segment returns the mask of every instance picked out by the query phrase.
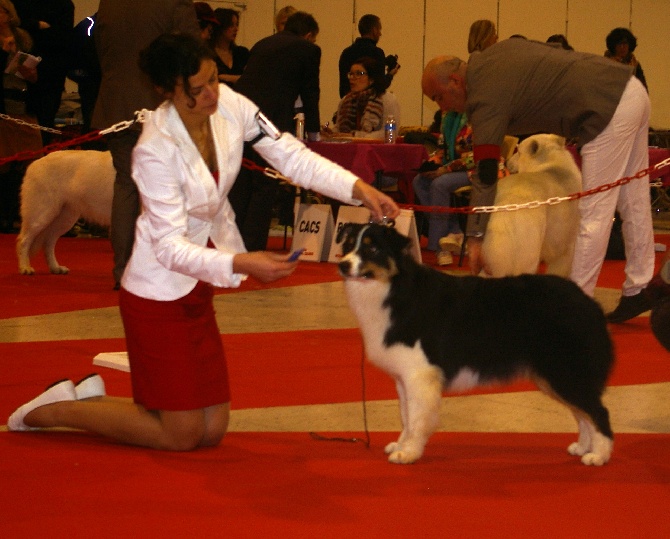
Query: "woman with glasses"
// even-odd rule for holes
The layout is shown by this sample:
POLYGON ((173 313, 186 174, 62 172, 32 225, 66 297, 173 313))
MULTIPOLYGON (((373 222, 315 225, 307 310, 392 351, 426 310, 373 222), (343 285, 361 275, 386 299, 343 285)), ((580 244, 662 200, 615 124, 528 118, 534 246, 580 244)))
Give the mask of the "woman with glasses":
POLYGON ((384 78, 374 75, 380 71, 375 69, 375 60, 369 57, 363 57, 353 63, 347 74, 350 85, 350 92, 344 96, 340 102, 335 117, 335 125, 333 129, 324 128, 323 136, 331 136, 344 135, 359 138, 384 139, 384 124, 387 117, 392 114, 399 125, 399 107, 394 95, 386 91, 386 83, 384 78))

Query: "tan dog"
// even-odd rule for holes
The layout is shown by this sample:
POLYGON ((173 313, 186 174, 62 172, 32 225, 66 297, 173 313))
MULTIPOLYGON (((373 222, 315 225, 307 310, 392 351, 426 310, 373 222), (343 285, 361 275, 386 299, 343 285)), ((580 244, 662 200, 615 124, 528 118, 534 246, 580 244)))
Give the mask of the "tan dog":
MULTIPOLYGON (((579 229, 579 212, 577 200, 551 205, 542 205, 536 208, 494 212, 491 216, 482 245, 482 255, 486 273, 494 277, 513 276, 525 273, 537 273, 540 262, 546 262, 546 273, 566 277, 570 276, 575 244, 579 229)), ((547 200, 554 197, 563 197, 579 192, 582 184, 580 171, 571 154, 565 147, 564 138, 555 135, 541 134, 527 138, 518 146, 518 154, 511 160, 510 168, 519 172, 497 182, 496 206, 547 200)))
POLYGON ((68 267, 59 265, 55 256, 55 244, 61 236, 72 228, 79 218, 105 227, 110 224, 115 173, 110 152, 82 150, 56 151, 33 162, 27 169, 21 189, 21 229, 17 239, 17 254, 20 274, 30 275, 36 272, 30 264, 30 257, 43 248, 50 272, 58 274, 69 273, 68 267))

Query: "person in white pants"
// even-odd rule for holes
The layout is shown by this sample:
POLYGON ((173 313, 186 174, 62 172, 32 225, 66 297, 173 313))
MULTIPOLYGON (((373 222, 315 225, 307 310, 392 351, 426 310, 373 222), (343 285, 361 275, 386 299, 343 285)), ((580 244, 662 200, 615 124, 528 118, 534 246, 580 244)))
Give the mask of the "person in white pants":
MULTIPOLYGON (((653 276, 655 257, 652 216, 648 180, 646 176, 618 187, 580 199, 581 224, 577 242, 571 277, 587 294, 593 295, 606 252, 611 229, 612 215, 616 209, 622 218, 626 261, 625 270, 626 278, 622 288, 622 304, 634 302, 644 306, 645 298, 640 293, 653 276), (609 226, 600 226, 605 221, 609 226)), ((648 95, 641 82, 635 77, 631 76, 613 117, 605 130, 592 141, 584 145, 581 151, 582 163, 583 189, 589 190, 608 183, 613 179, 628 177, 648 168, 648 136, 650 107, 648 95)), ((610 312, 610 321, 616 321, 619 317, 610 312)))
MULTIPOLYGON (((497 165, 505 135, 524 135, 543 132, 552 133, 576 140, 582 155, 584 188, 588 189, 613 182, 623 177, 634 175, 648 166, 648 128, 650 112, 649 98, 642 84, 635 78, 632 68, 593 54, 566 50, 546 44, 522 39, 506 39, 472 54, 467 63, 454 56, 437 57, 428 63, 422 77, 422 92, 439 105, 442 111, 466 112, 473 128, 473 152, 478 172, 472 177, 471 206, 488 206, 494 204, 497 178, 497 165)), ((587 295, 593 295, 606 250, 615 210, 622 215, 626 255, 626 277, 619 306, 607 316, 609 322, 622 323, 652 308, 643 291, 654 274, 654 242, 648 181, 640 177, 629 184, 580 199, 581 223, 571 276, 587 295)), ((482 267, 481 244, 490 214, 477 213, 469 216, 467 229, 470 269, 476 275, 482 267)))

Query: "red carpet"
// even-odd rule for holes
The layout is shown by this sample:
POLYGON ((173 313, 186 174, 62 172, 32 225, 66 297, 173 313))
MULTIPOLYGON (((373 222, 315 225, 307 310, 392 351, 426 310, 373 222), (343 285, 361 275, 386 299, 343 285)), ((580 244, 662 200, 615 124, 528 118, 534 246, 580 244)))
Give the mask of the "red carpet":
MULTIPOLYGON (((361 371, 362 345, 358 330, 326 330, 262 334, 226 335, 222 337, 226 351, 230 372, 233 409, 348 402, 360 401, 362 388, 361 371)), ((100 352, 122 351, 126 347, 123 339, 96 339, 33 343, 0 343, 0 369, 12 375, 0 381, 0 417, 5 418, 21 403, 33 397, 35 390, 65 376, 78 380, 92 371, 92 358, 100 352)), ((617 360, 609 386, 665 382, 670 380, 670 354, 661 347, 650 332, 647 318, 613 330, 613 337, 617 352, 617 360)), ((365 365, 366 399, 373 400, 396 398, 395 388, 391 379, 372 365, 365 365)), ((125 373, 104 368, 105 378, 110 395, 131 396, 129 376, 125 373)), ((489 388, 478 392, 534 390, 536 386, 527 382, 518 382, 511 386, 489 388)))
MULTIPOLYGON (((116 306, 118 302, 118 293, 112 290, 114 282, 111 274, 112 252, 108 239, 61 238, 55 247, 59 263, 70 268, 70 275, 51 275, 41 254, 32 261, 36 274, 32 276, 19 275, 15 251, 15 235, 0 235, 0 318, 46 314, 83 309, 116 306)), ((335 264, 305 262, 300 264, 292 276, 271 285, 275 288, 339 280, 335 264)), ((220 289, 217 294, 263 289, 268 287, 251 277, 237 289, 220 289)), ((269 239, 269 249, 283 252, 283 238, 273 237, 269 239)))
MULTIPOLYGON (((180 455, 114 445, 98 437, 76 433, 0 433, 0 533, 6 537, 251 537, 428 537, 451 535, 458 537, 663 537, 670 529, 666 516, 670 497, 670 434, 618 434, 612 461, 601 469, 586 468, 564 450, 575 434, 514 434, 436 433, 419 463, 406 467, 387 464, 382 448, 398 434, 372 432, 370 450, 362 444, 314 441, 305 433, 231 433, 218 448, 180 455)), ((354 329, 223 336, 229 361, 234 409, 256 407, 360 401, 362 342, 354 329)), ((0 319, 116 305, 117 294, 111 290, 111 252, 108 241, 64 238, 58 244, 60 262, 71 267, 71 276, 49 276, 42 262, 35 277, 18 276, 13 249, 14 236, 0 236, 0 319)), ((102 351, 125 350, 124 339, 0 344, 0 414, 4 419, 20 403, 33 397, 36 389, 66 375, 75 378, 91 372, 92 356, 102 351)), ((611 386, 670 381, 670 355, 655 341, 645 317, 611 329, 618 356, 611 386)), ((332 264, 303 263, 280 287, 338 279, 332 264)), ((367 400, 395 398, 395 390, 389 377, 368 365, 366 371, 367 400)), ((110 393, 130 396, 129 375, 105 369, 105 378, 110 393)), ((622 265, 607 261, 600 282, 617 288, 623 280, 622 265)), ((530 389, 530 384, 515 384, 506 391, 530 389)), ((240 290, 261 288, 260 284, 249 281, 240 290)))
POLYGON ((290 538, 395 537, 557 537, 585 538, 664 537, 670 530, 667 517, 670 477, 670 436, 619 435, 616 442, 616 461, 602 468, 586 468, 564 452, 571 435, 435 434, 422 462, 404 467, 386 463, 382 446, 393 438, 391 434, 374 433, 370 450, 363 445, 312 441, 306 434, 230 433, 220 447, 186 454, 172 454, 115 446, 85 435, 65 433, 0 434, 3 487, 0 496, 3 517, 0 526, 4 537, 165 537, 290 538))

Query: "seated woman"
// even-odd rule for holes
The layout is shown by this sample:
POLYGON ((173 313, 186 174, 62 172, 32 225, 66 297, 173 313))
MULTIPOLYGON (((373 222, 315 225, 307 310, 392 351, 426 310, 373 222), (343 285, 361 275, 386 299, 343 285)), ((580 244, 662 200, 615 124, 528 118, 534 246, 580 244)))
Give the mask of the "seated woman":
POLYGON ((354 62, 349 71, 348 75, 351 91, 343 97, 338 106, 333 129, 324 128, 323 136, 331 136, 340 134, 358 138, 384 139, 384 124, 387 117, 391 114, 395 119, 397 124, 400 125, 400 110, 397 101, 392 93, 386 91, 385 77, 375 78, 375 59, 368 57, 363 57, 354 62))
MULTIPOLYGON (((464 113, 448 112, 442 117, 441 132, 444 137, 444 150, 436 152, 433 158, 439 160, 439 166, 434 170, 422 172, 414 178, 413 185, 417 197, 421 205, 449 207, 452 193, 456 190, 470 184, 468 171, 474 169, 474 161, 472 157, 472 129, 464 113)), ((453 261, 452 252, 459 252, 463 241, 463 234, 456 213, 430 213, 429 224, 428 249, 437 251, 437 260, 439 265, 450 265, 453 261)))

